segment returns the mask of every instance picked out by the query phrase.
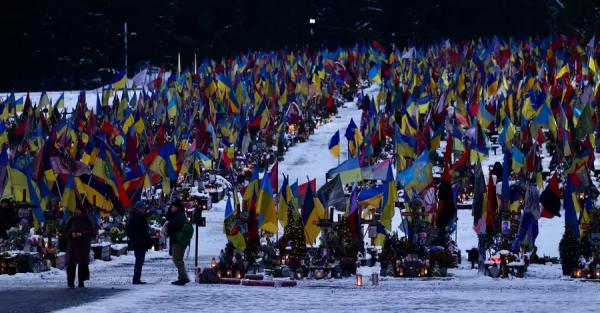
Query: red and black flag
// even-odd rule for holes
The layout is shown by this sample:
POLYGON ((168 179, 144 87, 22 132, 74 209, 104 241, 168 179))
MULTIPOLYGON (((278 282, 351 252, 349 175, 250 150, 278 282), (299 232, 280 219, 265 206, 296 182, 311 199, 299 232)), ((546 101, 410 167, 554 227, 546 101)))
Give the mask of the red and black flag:
POLYGON ((555 172, 544 190, 539 197, 539 201, 543 207, 541 212, 541 216, 547 218, 560 217, 560 210, 561 204, 559 183, 558 178, 556 172, 555 172))

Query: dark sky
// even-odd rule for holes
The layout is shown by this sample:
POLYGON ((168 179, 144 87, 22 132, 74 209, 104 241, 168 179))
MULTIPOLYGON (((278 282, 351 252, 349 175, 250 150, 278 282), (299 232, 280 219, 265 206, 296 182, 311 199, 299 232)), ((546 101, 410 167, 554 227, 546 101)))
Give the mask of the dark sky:
POLYGON ((563 1, 567 7, 563 9, 553 0, 512 0, 494 1, 468 0, 313 0, 299 1, 266 0, 260 1, 232 0, 205 1, 201 0, 61 0, 19 1, 3 1, 0 13, 0 46, 2 50, 0 84, 0 91, 51 90, 94 88, 109 80, 112 75, 109 70, 120 70, 124 68, 123 23, 128 22, 129 31, 136 34, 129 36, 129 73, 131 77, 142 64, 172 67, 176 64, 177 51, 181 52, 183 64, 191 64, 194 52, 199 58, 227 56, 244 50, 347 45, 363 40, 378 39, 385 43, 393 42, 402 45, 424 42, 445 38, 466 39, 480 36, 546 34, 555 31, 575 32, 577 27, 594 29, 598 23, 596 8, 598 0, 563 1), (317 23, 311 26, 308 22, 309 17, 317 18, 317 23))

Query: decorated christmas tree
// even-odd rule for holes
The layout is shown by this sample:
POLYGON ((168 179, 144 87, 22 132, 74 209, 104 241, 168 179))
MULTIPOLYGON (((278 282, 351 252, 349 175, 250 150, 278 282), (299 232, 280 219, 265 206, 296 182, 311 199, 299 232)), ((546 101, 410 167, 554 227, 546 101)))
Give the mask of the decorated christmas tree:
POLYGON ((347 257, 355 260, 358 252, 356 242, 353 240, 351 231, 349 225, 345 219, 341 219, 337 228, 337 232, 336 237, 335 246, 333 247, 334 251, 334 256, 337 258, 343 258, 347 257))
POLYGON ((563 273, 563 275, 570 275, 572 270, 576 265, 579 257, 580 251, 579 243, 573 232, 567 227, 559 244, 559 250, 561 262, 563 273))
POLYGON ((289 209, 288 214, 288 223, 284 229, 284 238, 287 240, 288 244, 291 248, 288 252, 289 258, 297 262, 299 262, 305 257, 306 253, 306 244, 305 240, 304 229, 300 216, 295 216, 292 211, 292 209, 289 209))

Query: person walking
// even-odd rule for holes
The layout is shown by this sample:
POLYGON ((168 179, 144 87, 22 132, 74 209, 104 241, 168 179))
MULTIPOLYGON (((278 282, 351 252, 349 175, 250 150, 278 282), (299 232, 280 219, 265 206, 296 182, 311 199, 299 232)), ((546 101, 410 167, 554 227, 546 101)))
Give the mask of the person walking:
POLYGON ((178 270, 178 280, 171 282, 175 285, 184 285, 190 282, 185 269, 184 255, 187 244, 179 242, 177 237, 184 227, 184 226, 187 221, 183 204, 180 199, 176 199, 171 205, 166 217, 167 221, 166 223, 167 233, 171 249, 173 262, 178 270))
POLYGON ((129 218, 126 229, 128 240, 129 238, 129 248, 134 251, 135 258, 135 262, 133 278, 133 284, 136 285, 146 284, 146 282, 141 281, 141 274, 145 259, 145 256, 151 242, 150 233, 150 228, 147 220, 146 211, 146 207, 142 201, 137 201, 130 210, 129 214, 129 218))
POLYGON ((91 245, 91 241, 96 232, 91 219, 87 214, 87 210, 82 206, 77 206, 73 215, 67 222, 64 228, 64 237, 66 238, 67 280, 69 288, 74 288, 75 275, 76 267, 78 270, 78 286, 81 288, 85 287, 83 282, 90 279, 89 266, 88 268, 91 245))

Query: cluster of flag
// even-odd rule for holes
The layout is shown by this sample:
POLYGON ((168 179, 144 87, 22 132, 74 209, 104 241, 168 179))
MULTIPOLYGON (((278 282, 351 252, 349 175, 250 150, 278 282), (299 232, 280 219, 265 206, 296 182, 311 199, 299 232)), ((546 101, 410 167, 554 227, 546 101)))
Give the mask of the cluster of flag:
MULTIPOLYGON (((419 48, 386 51, 379 45, 370 46, 367 55, 367 78, 380 87, 374 98, 359 94, 359 106, 363 112, 360 125, 351 120, 344 134, 348 147, 348 159, 327 172, 328 178, 339 177, 344 185, 374 178, 389 187, 363 190, 360 202, 363 207, 378 207, 381 224, 387 229, 389 200, 383 201, 392 189, 387 178, 365 175, 374 165, 384 145, 391 141, 394 151, 395 183, 402 187, 407 200, 418 200, 431 209, 432 221, 438 228, 451 227, 456 209, 456 193, 472 183, 475 196, 473 200, 474 227, 477 233, 493 233, 502 231, 501 218, 503 211, 522 212, 520 232, 536 239, 538 218, 561 216, 559 180, 564 182, 564 205, 566 225, 576 234, 584 233, 589 223, 589 212, 592 207, 590 169, 597 147, 600 125, 597 121, 597 108, 600 103, 600 74, 595 67, 600 45, 592 38, 586 44, 581 37, 558 36, 543 38, 504 39, 497 37, 457 43, 446 41, 419 48), (481 166, 489 156, 493 131, 498 133, 498 148, 504 155, 502 169, 486 177, 481 166), (542 148, 546 144, 552 147, 553 162, 564 170, 555 172, 547 185, 542 176, 551 173, 541 165, 542 148), (432 169, 437 150, 441 148, 442 138, 447 142, 444 157, 444 173, 440 179, 434 179, 432 169), (496 191, 496 183, 502 183, 502 188, 496 191)), ((328 148, 335 157, 339 156, 339 133, 334 133, 328 148)))
MULTIPOLYGON (((140 89, 128 90, 128 79, 126 71, 119 72, 105 89, 96 95, 96 103, 86 103, 86 91, 81 92, 76 103, 65 104, 64 93, 54 102, 43 92, 37 101, 28 95, 17 98, 14 93, 0 100, 0 149, 1 155, 0 186, 2 197, 28 203, 35 208, 36 223, 43 221, 44 212, 53 201, 70 211, 79 204, 97 206, 105 216, 115 208, 124 210, 140 198, 142 191, 157 185, 167 195, 179 177, 195 174, 207 169, 235 168, 236 154, 246 154, 253 140, 276 135, 277 141, 284 140, 289 125, 300 123, 305 118, 303 112, 321 110, 321 104, 309 99, 332 99, 337 87, 350 80, 350 73, 362 73, 367 55, 367 45, 357 45, 347 49, 312 51, 294 51, 250 52, 219 60, 204 60, 198 67, 169 73, 163 69, 144 86, 137 74, 134 80, 140 89)), ((266 181, 256 189, 256 194, 245 195, 244 200, 255 198, 260 204, 255 216, 263 230, 275 231, 276 217, 271 211, 275 203, 266 181)), ((277 194, 277 182, 271 182, 272 193, 277 194)))

